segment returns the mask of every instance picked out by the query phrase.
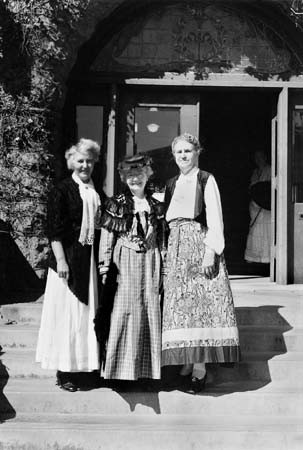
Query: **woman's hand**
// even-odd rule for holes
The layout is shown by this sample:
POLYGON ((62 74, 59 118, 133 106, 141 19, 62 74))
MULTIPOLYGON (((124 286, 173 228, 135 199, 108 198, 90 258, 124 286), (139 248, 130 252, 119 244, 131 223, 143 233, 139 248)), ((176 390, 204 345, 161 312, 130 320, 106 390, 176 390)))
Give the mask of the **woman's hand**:
POLYGON ((205 250, 204 258, 203 256, 202 269, 203 273, 206 277, 210 279, 214 277, 215 273, 215 253, 211 248, 210 250, 209 248, 205 250))
POLYGON ((67 282, 69 278, 69 267, 65 259, 66 258, 59 258, 57 261, 57 271, 59 278, 64 278, 67 282))
POLYGON ((101 282, 104 286, 106 284, 107 276, 109 274, 105 273, 101 273, 103 274, 100 274, 101 278, 101 282))
POLYGON ((106 283, 109 267, 103 265, 103 263, 99 263, 98 267, 100 276, 101 278, 101 283, 104 285, 106 283))
POLYGON ((167 266, 165 265, 164 264, 161 268, 161 276, 167 276, 168 272, 167 266))
POLYGON ((51 242, 51 246, 55 257, 56 259, 57 267, 57 271, 59 278, 64 278, 67 282, 69 278, 69 267, 66 261, 65 253, 63 247, 62 242, 58 240, 55 240, 51 242))

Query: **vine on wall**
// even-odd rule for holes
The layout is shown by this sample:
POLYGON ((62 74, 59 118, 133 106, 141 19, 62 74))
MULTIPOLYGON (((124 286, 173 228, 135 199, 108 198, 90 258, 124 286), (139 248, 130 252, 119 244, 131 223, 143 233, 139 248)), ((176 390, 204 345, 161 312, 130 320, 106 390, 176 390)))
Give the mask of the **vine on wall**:
POLYGON ((68 37, 76 26, 89 2, 84 0, 0 0, 0 187, 0 218, 11 224, 16 241, 26 258, 39 275, 43 276, 45 272, 48 248, 45 236, 46 198, 52 178, 52 152, 54 128, 58 122, 57 106, 62 96, 60 81, 57 74, 61 63, 68 55, 68 37))

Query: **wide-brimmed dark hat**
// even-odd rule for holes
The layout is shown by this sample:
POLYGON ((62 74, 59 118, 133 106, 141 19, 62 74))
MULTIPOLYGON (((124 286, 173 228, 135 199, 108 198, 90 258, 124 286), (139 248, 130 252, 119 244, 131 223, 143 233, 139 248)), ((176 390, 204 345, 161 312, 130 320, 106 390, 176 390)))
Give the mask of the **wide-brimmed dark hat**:
POLYGON ((130 157, 126 158, 118 164, 118 168, 119 172, 127 173, 128 172, 132 170, 138 170, 146 168, 150 168, 151 170, 152 158, 147 155, 141 154, 139 153, 135 155, 130 157))

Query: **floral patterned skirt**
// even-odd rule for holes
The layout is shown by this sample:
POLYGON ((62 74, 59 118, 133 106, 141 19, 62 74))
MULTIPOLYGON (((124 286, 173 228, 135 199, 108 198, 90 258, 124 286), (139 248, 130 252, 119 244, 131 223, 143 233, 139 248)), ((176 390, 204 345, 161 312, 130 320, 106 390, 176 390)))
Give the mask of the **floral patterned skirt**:
POLYGON ((177 365, 203 362, 210 363, 238 362, 240 356, 239 339, 232 294, 223 255, 217 256, 215 277, 211 279, 206 278, 201 271, 202 263, 205 250, 204 240, 205 236, 205 230, 198 222, 188 220, 173 221, 170 225, 167 260, 167 275, 164 281, 164 294, 162 340, 162 365, 177 365))

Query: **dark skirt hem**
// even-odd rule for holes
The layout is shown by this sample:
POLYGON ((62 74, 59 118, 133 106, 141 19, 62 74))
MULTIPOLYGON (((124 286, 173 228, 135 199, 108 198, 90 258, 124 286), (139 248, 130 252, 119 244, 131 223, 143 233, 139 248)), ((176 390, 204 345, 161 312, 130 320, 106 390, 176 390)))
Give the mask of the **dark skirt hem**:
POLYGON ((162 351, 162 366, 177 365, 200 363, 234 363, 240 361, 240 346, 225 346, 223 347, 187 347, 168 349, 162 351))

